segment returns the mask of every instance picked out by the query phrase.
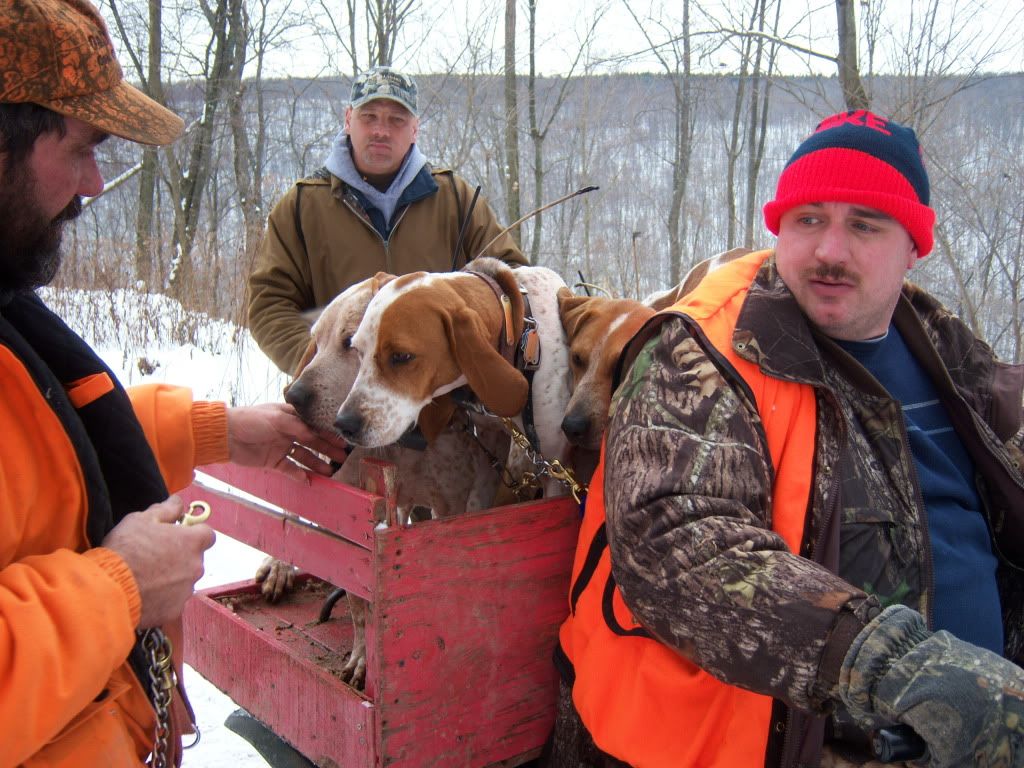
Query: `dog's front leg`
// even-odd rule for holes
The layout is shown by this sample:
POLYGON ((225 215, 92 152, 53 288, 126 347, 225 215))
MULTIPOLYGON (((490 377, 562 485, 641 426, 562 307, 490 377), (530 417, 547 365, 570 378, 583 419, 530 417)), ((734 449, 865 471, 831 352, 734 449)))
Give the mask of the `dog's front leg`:
POLYGON ((366 637, 365 630, 366 616, 369 609, 369 603, 364 599, 347 592, 348 605, 353 625, 353 642, 351 654, 341 672, 342 679, 358 690, 362 690, 365 684, 366 666, 366 637))

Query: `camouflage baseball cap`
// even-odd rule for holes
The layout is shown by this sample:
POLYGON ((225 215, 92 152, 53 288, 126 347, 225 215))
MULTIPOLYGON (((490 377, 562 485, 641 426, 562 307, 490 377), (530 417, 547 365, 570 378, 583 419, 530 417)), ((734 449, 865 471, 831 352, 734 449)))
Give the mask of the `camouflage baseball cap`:
POLYGON ((102 131, 148 145, 168 145, 181 135, 184 125, 179 117, 126 82, 116 58, 106 25, 96 8, 86 0, 0 0, 0 103, 34 103, 90 124, 102 131))
POLYGON ((412 78, 389 67, 380 66, 370 69, 358 75, 352 83, 350 105, 354 109, 374 100, 385 99, 397 102, 410 111, 413 115, 417 115, 417 87, 412 78))

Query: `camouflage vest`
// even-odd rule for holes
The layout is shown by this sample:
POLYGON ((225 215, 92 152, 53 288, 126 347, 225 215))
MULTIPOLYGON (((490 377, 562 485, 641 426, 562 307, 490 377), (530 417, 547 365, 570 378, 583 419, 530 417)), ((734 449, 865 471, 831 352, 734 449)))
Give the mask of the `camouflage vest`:
MULTIPOLYGON (((560 629, 558 657, 573 693, 573 703, 596 745, 603 751, 639 768, 733 768, 764 764, 773 698, 725 684, 654 638, 633 619, 615 583, 605 528, 604 483, 604 447, 590 486, 573 569, 569 616, 560 629)), ((670 315, 682 316, 715 364, 738 374, 730 378, 744 382, 749 401, 757 405, 774 471, 772 527, 795 553, 799 551, 811 489, 817 400, 811 387, 768 377, 755 365, 739 357, 732 346, 733 330, 753 277, 769 254, 762 250, 712 271, 694 291, 651 321, 626 349, 638 348, 636 342, 648 337, 670 315)))

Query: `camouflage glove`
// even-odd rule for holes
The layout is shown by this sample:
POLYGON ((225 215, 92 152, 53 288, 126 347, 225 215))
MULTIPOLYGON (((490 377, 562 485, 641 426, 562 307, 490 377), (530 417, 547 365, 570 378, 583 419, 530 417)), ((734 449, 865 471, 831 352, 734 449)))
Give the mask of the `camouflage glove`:
POLYGON ((904 606, 893 606, 883 611, 858 634, 846 655, 841 670, 838 691, 850 714, 869 730, 899 723, 912 727, 928 746, 927 754, 916 764, 942 768, 954 766, 1024 766, 1024 670, 992 652, 965 642, 944 631, 929 633, 920 614, 904 606))

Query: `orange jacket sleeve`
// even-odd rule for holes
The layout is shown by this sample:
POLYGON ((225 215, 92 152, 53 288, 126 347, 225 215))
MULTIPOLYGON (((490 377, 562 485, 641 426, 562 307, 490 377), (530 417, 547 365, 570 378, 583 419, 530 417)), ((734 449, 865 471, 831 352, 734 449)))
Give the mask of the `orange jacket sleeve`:
POLYGON ((134 629, 140 614, 140 600, 131 574, 121 558, 112 552, 98 547, 82 555, 63 548, 50 554, 27 557, 0 570, 0 702, 0 716, 7 725, 0 730, 0 765, 18 765, 51 739, 101 692, 114 670, 122 664, 134 642, 134 629))
POLYGON ((124 561, 112 551, 98 547, 86 552, 86 485, 73 447, 58 418, 23 367, 6 348, 0 348, 0 370, 4 378, 3 396, 0 400, 0 423, 4 436, 0 457, 0 724, 0 767, 5 768, 22 763, 90 705, 131 650, 140 613, 140 600, 133 576, 124 561))
POLYGON ((194 468, 201 465, 228 461, 228 454, 226 406, 223 402, 193 401, 191 389, 164 384, 147 384, 129 388, 128 393, 148 441, 156 456, 165 482, 172 493, 180 490, 191 484, 194 468))

